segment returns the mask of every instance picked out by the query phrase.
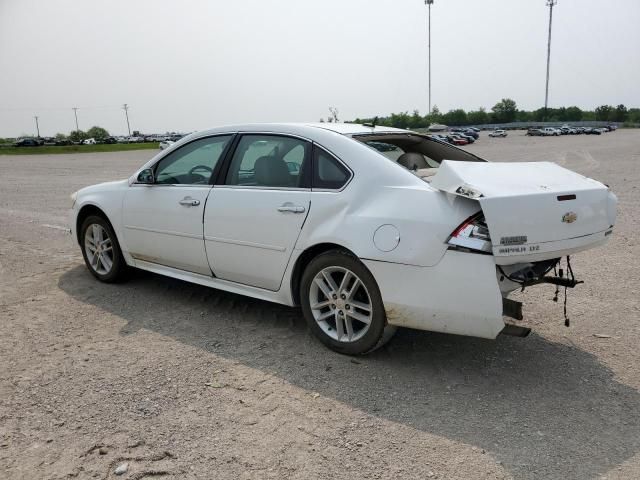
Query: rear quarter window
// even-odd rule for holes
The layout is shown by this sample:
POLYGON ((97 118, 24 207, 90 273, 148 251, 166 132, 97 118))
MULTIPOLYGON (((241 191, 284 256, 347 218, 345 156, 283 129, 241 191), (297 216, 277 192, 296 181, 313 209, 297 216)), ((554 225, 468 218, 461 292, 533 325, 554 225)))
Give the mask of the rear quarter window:
POLYGON ((338 190, 344 187, 348 182, 351 176, 351 172, 340 162, 332 155, 320 148, 314 147, 313 169, 312 188, 323 189, 333 189, 338 190))

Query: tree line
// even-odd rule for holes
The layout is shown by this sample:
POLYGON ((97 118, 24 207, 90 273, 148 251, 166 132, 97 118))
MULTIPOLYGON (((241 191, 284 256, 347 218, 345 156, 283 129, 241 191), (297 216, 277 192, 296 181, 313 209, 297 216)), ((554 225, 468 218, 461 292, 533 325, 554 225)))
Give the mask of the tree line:
POLYGON ((93 126, 85 132, 81 130, 75 130, 71 131, 68 136, 62 133, 55 134, 56 140, 69 140, 73 142, 80 142, 86 139, 93 138, 97 141, 102 141, 110 136, 109 132, 105 129, 101 127, 97 126, 93 126))
POLYGON ((519 110, 514 100, 506 98, 494 105, 490 112, 482 107, 474 111, 466 111, 462 109, 454 109, 442 114, 436 105, 430 114, 423 116, 415 109, 412 114, 407 112, 393 113, 388 116, 372 118, 357 118, 351 123, 370 123, 374 121, 379 125, 411 129, 428 127, 431 123, 440 123, 453 126, 476 125, 517 122, 566 122, 589 121, 618 122, 635 124, 640 123, 640 108, 628 108, 621 104, 617 106, 605 105, 599 106, 594 111, 583 110, 576 106, 553 108, 546 109, 543 107, 533 111, 519 110))
MULTIPOLYGON (((102 127, 98 126, 94 126, 86 131, 80 130, 73 130, 68 135, 63 133, 57 133, 54 137, 56 141, 63 141, 67 140, 71 142, 78 143, 86 139, 93 138, 97 141, 102 141, 111 136, 108 131, 102 127)), ((11 138, 0 138, 0 144, 11 143, 15 139, 11 138)), ((29 134, 22 134, 16 138, 35 137, 35 135, 29 134)))

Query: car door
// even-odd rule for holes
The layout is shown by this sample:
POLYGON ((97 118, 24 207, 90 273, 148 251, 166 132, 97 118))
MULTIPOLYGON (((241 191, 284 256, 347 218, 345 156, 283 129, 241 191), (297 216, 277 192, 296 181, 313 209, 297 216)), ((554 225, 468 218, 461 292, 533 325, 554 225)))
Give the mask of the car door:
POLYGON ((154 263, 205 275, 212 275, 206 256, 203 233, 203 212, 212 186, 210 180, 220 167, 222 158, 231 142, 232 135, 221 135, 198 139, 184 145, 164 156, 153 167, 153 184, 132 184, 125 195, 123 203, 123 232, 126 248, 135 259, 154 263))
POLYGON ((214 187, 208 200, 204 221, 204 233, 206 252, 215 277, 273 291, 279 289, 288 262, 310 207, 310 165, 311 143, 303 139, 273 134, 245 134, 239 140, 228 166, 224 181, 214 187))

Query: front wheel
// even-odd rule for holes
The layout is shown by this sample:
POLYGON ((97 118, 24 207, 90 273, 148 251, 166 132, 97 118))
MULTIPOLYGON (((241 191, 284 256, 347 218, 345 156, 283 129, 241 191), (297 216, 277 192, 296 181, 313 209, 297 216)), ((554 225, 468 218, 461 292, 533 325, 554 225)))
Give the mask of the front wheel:
POLYGON ((115 233, 107 220, 101 216, 91 215, 84 220, 81 227, 82 251, 85 262, 91 273, 99 280, 108 283, 115 282, 123 278, 127 269, 126 263, 122 255, 115 233))
POLYGON ((357 258, 345 252, 334 250, 322 254, 312 260, 305 270, 301 283, 301 305, 306 320, 313 333, 327 346, 333 350, 343 354, 358 355, 370 352, 381 346, 389 340, 395 331, 395 327, 388 325, 380 291, 372 274, 357 258))

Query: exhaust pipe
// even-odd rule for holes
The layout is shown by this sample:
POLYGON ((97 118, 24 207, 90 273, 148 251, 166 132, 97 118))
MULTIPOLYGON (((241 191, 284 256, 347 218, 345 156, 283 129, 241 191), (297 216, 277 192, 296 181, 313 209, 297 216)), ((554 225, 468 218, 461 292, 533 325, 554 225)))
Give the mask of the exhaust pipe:
POLYGON ((511 324, 505 324, 505 326, 500 333, 501 335, 505 335, 519 337, 526 337, 530 334, 531 330, 530 328, 524 327, 519 326, 511 324))

